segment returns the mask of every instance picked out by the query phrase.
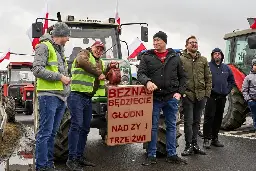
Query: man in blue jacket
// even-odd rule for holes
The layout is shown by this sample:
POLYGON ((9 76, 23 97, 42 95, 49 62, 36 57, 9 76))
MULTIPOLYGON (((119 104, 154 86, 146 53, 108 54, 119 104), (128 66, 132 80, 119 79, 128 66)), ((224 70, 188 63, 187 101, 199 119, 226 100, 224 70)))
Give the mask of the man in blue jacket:
POLYGON ((231 69, 226 64, 222 63, 224 58, 224 55, 220 48, 214 48, 211 54, 212 59, 209 63, 210 68, 212 75, 212 89, 210 98, 207 101, 205 109, 204 121, 203 130, 204 142, 203 146, 209 149, 211 144, 212 145, 218 147, 224 147, 224 145, 220 143, 218 139, 218 135, 222 121, 226 100, 226 96, 230 93, 232 89, 235 84, 234 78, 231 69), (212 140, 211 142, 209 141, 212 140))

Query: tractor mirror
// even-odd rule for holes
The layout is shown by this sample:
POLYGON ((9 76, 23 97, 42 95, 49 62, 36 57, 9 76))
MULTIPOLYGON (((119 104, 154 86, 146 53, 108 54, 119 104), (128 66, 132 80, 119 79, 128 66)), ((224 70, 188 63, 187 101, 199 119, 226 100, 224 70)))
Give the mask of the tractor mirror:
POLYGON ((145 42, 148 42, 148 27, 141 26, 141 40, 145 42))
POLYGON ((250 35, 252 36, 248 36, 248 44, 250 49, 256 49, 256 35, 250 35))
POLYGON ((40 38, 43 34, 43 23, 41 22, 35 22, 37 23, 33 23, 32 26, 32 38, 40 38))

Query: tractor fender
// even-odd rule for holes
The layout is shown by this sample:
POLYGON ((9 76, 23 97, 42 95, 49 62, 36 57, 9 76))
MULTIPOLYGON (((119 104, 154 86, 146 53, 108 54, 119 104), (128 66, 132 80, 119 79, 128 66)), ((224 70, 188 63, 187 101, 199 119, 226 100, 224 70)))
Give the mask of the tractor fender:
POLYGON ((237 86, 237 87, 241 93, 242 89, 242 85, 246 75, 242 72, 235 66, 231 64, 227 65, 229 66, 234 76, 235 82, 237 86))

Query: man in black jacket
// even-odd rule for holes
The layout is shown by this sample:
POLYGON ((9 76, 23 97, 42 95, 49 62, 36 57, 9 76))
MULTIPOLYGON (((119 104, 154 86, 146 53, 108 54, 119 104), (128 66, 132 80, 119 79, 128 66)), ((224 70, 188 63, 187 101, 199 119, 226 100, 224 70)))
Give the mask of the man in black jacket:
POLYGON ((148 156, 146 162, 143 163, 143 165, 147 165, 156 164, 157 137, 158 125, 159 118, 161 109, 162 109, 165 116, 166 122, 166 137, 167 153, 168 155, 166 161, 172 163, 176 163, 187 164, 187 161, 177 156, 176 151, 176 121, 178 109, 178 104, 181 97, 185 90, 186 75, 183 69, 183 67, 180 59, 176 52, 172 49, 166 49, 167 39, 167 35, 163 32, 160 31, 153 36, 153 41, 154 49, 145 52, 141 54, 141 59, 140 64, 138 70, 138 79, 142 84, 146 86, 147 90, 153 92, 153 100, 152 128, 151 141, 148 146, 148 156))
POLYGON ((218 135, 219 131, 222 121, 226 100, 226 97, 231 91, 235 83, 232 71, 231 70, 227 65, 222 63, 224 58, 224 55, 220 48, 216 48, 212 51, 211 55, 212 59, 209 63, 210 68, 212 75, 212 89, 210 98, 207 101, 205 109, 204 122, 203 128, 204 142, 203 146, 206 148, 210 148, 210 144, 211 145, 218 147, 223 147, 224 145, 219 142, 218 139, 218 135), (210 143, 211 138, 212 142, 210 143))

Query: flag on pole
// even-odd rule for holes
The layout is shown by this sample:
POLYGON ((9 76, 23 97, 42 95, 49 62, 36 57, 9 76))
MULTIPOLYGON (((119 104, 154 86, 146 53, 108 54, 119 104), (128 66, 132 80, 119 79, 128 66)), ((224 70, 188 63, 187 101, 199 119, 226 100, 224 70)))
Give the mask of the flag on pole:
POLYGON ((10 59, 10 55, 11 53, 9 48, 8 51, 2 54, 2 56, 0 58, 0 63, 4 61, 5 60, 9 60, 10 59))
POLYGON ((130 54, 128 58, 128 59, 135 58, 141 51, 146 50, 146 48, 139 38, 137 37, 128 47, 130 54))
POLYGON ((119 18, 118 5, 118 0, 117 0, 115 14, 115 19, 117 24, 118 22, 119 28, 121 24, 120 16, 119 18))
POLYGON ((251 29, 256 29, 256 18, 247 18, 247 20, 249 23, 251 29))
MULTIPOLYGON (((32 24, 27 31, 27 34, 32 44, 33 49, 35 49, 36 46, 39 42, 39 38, 32 38, 32 24)), ((48 19, 49 18, 48 5, 48 0, 45 0, 45 7, 44 7, 42 12, 40 16, 36 17, 39 18, 44 18, 48 19)), ((48 28, 48 20, 44 20, 44 26, 43 33, 45 33, 45 32, 48 28)))

